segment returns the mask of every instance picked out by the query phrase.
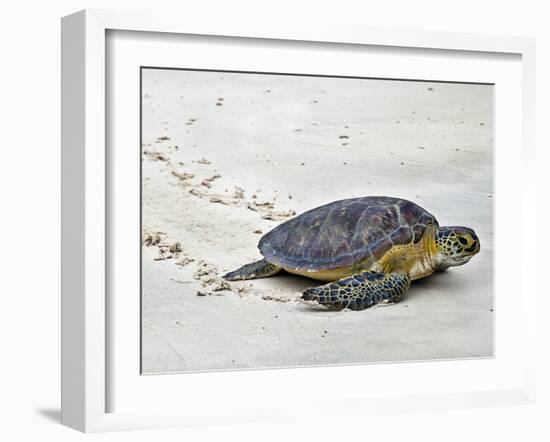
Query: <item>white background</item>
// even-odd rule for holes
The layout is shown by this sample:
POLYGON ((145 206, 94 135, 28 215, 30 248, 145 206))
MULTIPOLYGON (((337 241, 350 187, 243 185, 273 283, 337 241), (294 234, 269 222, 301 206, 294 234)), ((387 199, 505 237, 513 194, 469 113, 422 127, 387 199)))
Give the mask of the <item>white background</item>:
MULTIPOLYGON (((329 420, 324 415, 317 420, 284 423, 84 436, 59 425, 59 358, 60 264, 59 260, 60 114, 60 16, 86 7, 143 10, 165 8, 180 14, 209 14, 246 17, 298 22, 306 26, 310 21, 358 24, 375 27, 538 36, 538 69, 539 149, 549 146, 546 121, 550 121, 549 86, 541 80, 550 77, 550 31, 548 27, 548 12, 543 9, 544 2, 525 1, 506 6, 495 1, 465 1, 445 4, 439 1, 347 2, 343 0, 325 5, 318 1, 280 1, 275 2, 231 1, 176 2, 162 1, 66 1, 52 2, 24 1, 3 6, 0 16, 2 67, 0 71, 2 150, 0 173, 2 250, 0 272, 1 317, 0 324, 0 402, 1 412, 0 437, 4 440, 81 440, 88 436, 98 440, 278 440, 282 439, 331 440, 393 440, 417 438, 425 440, 547 440, 550 435, 546 422, 550 414, 549 345, 543 336, 550 336, 550 328, 545 320, 550 304, 541 291, 539 308, 540 396, 538 405, 531 406, 391 415, 380 415, 377 419, 329 420)), ((539 189, 548 184, 546 168, 542 156, 538 160, 539 189)), ((548 240, 539 236, 539 258, 533 257, 533 266, 544 266, 542 250, 548 246, 548 240)), ((542 191, 539 200, 539 220, 548 219, 548 211, 541 206, 548 194, 542 191)))

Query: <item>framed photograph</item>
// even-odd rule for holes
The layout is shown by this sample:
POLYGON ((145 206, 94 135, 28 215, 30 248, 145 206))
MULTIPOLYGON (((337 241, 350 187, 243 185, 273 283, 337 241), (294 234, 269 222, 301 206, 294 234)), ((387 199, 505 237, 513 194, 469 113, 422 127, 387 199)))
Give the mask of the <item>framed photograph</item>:
POLYGON ((220 24, 108 11, 85 11, 63 18, 62 351, 62 422, 85 432, 314 417, 328 408, 334 416, 446 407, 450 408, 532 402, 534 395, 535 280, 526 276, 527 259, 537 246, 528 240, 528 221, 533 215, 534 177, 528 172, 534 153, 534 41, 520 38, 360 29, 331 26, 297 28, 244 23, 220 24))

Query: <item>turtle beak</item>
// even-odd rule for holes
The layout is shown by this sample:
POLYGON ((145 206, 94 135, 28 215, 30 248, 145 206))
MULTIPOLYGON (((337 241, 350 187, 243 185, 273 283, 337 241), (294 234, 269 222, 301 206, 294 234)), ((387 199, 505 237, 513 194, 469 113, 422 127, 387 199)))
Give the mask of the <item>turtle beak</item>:
POLYGON ((472 256, 478 253, 479 253, 480 249, 480 242, 477 236, 474 235, 473 239, 475 242, 475 249, 473 251, 472 256))
POLYGON ((480 242, 477 236, 476 235, 472 235, 472 238, 474 242, 469 248, 465 249, 465 251, 469 253, 469 257, 476 255, 480 250, 480 242))
POLYGON ((465 249, 466 254, 463 255, 459 257, 456 257, 455 260, 456 265, 462 265, 468 263, 472 257, 479 253, 480 249, 480 244, 479 240, 475 237, 475 243, 470 246, 469 248, 465 249))

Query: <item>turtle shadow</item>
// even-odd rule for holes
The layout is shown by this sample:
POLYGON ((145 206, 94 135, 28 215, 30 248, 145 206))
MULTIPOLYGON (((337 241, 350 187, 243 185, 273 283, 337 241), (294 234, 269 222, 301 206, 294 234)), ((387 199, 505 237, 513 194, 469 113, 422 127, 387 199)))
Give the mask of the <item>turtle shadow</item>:
POLYGON ((340 313, 345 314, 352 311, 352 310, 347 309, 331 308, 323 306, 319 304, 318 305, 298 304, 297 310, 303 313, 318 314, 324 314, 324 315, 332 313, 332 314, 336 314, 340 313))
POLYGON ((272 281, 276 281, 279 288, 293 292, 302 292, 307 289, 311 287, 319 286, 324 284, 323 282, 302 276, 298 275, 294 275, 290 273, 286 272, 280 274, 273 277, 272 281))
MULTIPOLYGON (((325 284, 324 282, 298 275, 295 275, 284 271, 272 278, 265 278, 261 284, 270 284, 269 290, 280 290, 290 294, 301 293, 307 289, 313 287, 317 287, 325 284)), ((302 312, 320 313, 335 312, 341 311, 341 309, 331 308, 315 303, 309 303, 300 299, 296 300, 297 309, 302 312)))
POLYGON ((445 288, 450 280, 451 276, 450 271, 446 270, 444 271, 438 271, 427 277, 413 281, 410 288, 405 295, 402 301, 412 301, 415 299, 432 297, 445 294, 445 288))
POLYGON ((453 280, 450 270, 446 270, 442 271, 435 272, 431 275, 427 277, 413 281, 409 290, 409 292, 425 291, 428 292, 438 291, 438 289, 444 289, 447 284, 453 280))
POLYGON ((413 281, 411 285, 411 289, 415 287, 426 287, 440 283, 450 276, 448 269, 443 271, 438 271, 433 273, 427 277, 423 278, 413 281))

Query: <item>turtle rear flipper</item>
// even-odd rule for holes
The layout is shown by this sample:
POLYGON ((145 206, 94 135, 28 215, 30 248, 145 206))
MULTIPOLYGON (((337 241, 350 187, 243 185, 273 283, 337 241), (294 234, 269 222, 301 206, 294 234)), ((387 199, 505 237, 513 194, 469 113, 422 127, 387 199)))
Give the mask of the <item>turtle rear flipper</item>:
POLYGON ((383 273, 367 271, 318 287, 310 288, 304 291, 301 298, 307 301, 316 301, 320 304, 330 308, 339 309, 348 308, 352 310, 363 310, 384 301, 394 302, 398 302, 410 286, 411 279, 407 273, 383 273))
POLYGON ((276 274, 281 271, 282 268, 270 263, 264 259, 248 264, 247 264, 234 271, 228 273, 223 276, 223 278, 230 281, 245 280, 261 278, 268 277, 276 274))

